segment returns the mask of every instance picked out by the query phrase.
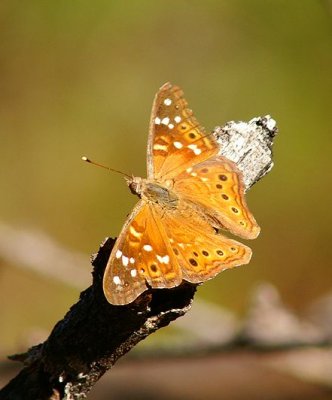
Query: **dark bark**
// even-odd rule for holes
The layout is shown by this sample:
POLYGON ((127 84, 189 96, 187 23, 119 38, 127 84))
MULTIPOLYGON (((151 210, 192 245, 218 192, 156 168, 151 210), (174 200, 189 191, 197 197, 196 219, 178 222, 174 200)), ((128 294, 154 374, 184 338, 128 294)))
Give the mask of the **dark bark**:
POLYGON ((48 339, 41 345, 34 347, 24 354, 14 356, 10 358, 23 362, 26 366, 0 393, 0 399, 49 399, 57 393, 58 398, 84 399, 95 382, 121 357, 140 341, 158 329, 167 325, 172 321, 185 313, 189 309, 196 289, 195 285, 185 283, 175 289, 155 290, 150 290, 145 293, 135 302, 126 306, 113 306, 106 301, 102 289, 102 277, 114 240, 108 239, 102 246, 93 262, 93 284, 81 294, 78 302, 72 306, 64 318, 56 324, 48 339))

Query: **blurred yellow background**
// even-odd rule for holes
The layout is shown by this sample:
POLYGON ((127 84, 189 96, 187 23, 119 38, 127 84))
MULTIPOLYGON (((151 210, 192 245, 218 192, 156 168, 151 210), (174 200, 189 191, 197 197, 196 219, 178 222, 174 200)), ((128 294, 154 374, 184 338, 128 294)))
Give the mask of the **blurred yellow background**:
MULTIPOLYGON (((246 309, 249 293, 258 282, 267 280, 277 286, 286 302, 301 313, 313 299, 330 291, 332 285, 331 206, 331 124, 332 62, 331 3, 327 1, 239 1, 156 1, 33 1, 1 0, 0 7, 0 137, 1 170, 0 222, 16 229, 45 233, 63 247, 86 255, 86 266, 81 271, 89 280, 89 256, 106 236, 116 236, 135 201, 121 177, 83 164, 79 157, 85 155, 125 172, 145 177, 145 157, 149 118, 153 98, 158 88, 167 81, 181 86, 198 120, 209 130, 230 120, 248 120, 256 116, 270 114, 277 121, 279 132, 274 149, 275 166, 270 174, 257 184, 248 194, 248 203, 262 229, 259 239, 249 243, 255 252, 250 265, 223 273, 199 289, 197 296, 225 306, 241 314, 246 309)), ((17 350, 29 329, 38 328, 48 331, 78 297, 79 290, 6 261, 0 253, 0 354, 7 354, 17 350)))

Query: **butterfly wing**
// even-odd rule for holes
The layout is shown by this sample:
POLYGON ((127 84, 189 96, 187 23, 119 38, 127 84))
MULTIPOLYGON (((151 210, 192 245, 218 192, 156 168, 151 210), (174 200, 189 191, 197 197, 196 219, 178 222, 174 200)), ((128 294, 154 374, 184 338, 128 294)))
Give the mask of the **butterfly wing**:
POLYGON ((182 276, 184 280, 194 283, 199 283, 212 278, 222 271, 230 268, 249 263, 251 256, 251 249, 235 240, 229 239, 220 234, 217 234, 207 221, 202 218, 198 213, 184 202, 179 204, 179 208, 164 213, 161 220, 173 254, 182 271, 182 276))
POLYGON ((111 304, 118 305, 127 304, 133 301, 148 288, 147 284, 155 288, 165 288, 178 286, 182 280, 181 270, 169 247, 168 241, 166 240, 159 221, 155 221, 155 217, 153 213, 154 204, 150 205, 143 201, 140 201, 133 210, 122 230, 113 248, 105 270, 103 281, 103 287, 106 298, 111 304))
POLYGON ((201 162, 209 158, 218 153, 218 145, 213 135, 207 135, 203 128, 199 124, 188 107, 188 102, 184 99, 182 90, 178 87, 166 82, 159 90, 154 100, 151 116, 148 144, 147 161, 148 179, 171 179, 182 171, 194 164, 201 162))
POLYGON ((178 286, 183 279, 193 283, 200 283, 213 277, 223 270, 248 263, 251 256, 251 250, 246 246, 218 234, 214 230, 198 213, 183 202, 178 208, 168 209, 158 205, 149 205, 141 201, 135 208, 132 214, 128 219, 113 249, 105 271, 103 285, 105 296, 110 303, 116 305, 128 304, 133 301, 149 287, 156 288, 168 288, 178 286))
POLYGON ((187 102, 184 98, 182 90, 176 86, 167 83, 160 88, 155 98, 151 116, 148 146, 148 178, 163 182, 171 179, 175 182, 174 191, 185 198, 195 207, 199 206, 202 211, 214 226, 227 229, 233 233, 244 238, 256 238, 260 230, 254 218, 247 207, 244 197, 244 188, 240 172, 234 163, 223 157, 217 155, 219 151, 219 146, 212 135, 207 135, 192 114, 187 102), (225 181, 221 180, 226 177, 225 181))
POLYGON ((217 156, 193 166, 182 173, 174 179, 174 191, 182 198, 186 199, 195 208, 202 212, 207 218, 212 225, 218 228, 225 228, 234 234, 247 239, 252 239, 258 236, 260 229, 248 208, 244 196, 244 186, 242 182, 242 175, 233 162, 221 156, 217 156))

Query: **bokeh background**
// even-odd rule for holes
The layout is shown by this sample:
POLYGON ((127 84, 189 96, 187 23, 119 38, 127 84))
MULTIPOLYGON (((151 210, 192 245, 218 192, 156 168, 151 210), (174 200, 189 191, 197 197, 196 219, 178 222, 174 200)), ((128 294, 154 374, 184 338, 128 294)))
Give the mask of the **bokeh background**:
MULTIPOLYGON (((270 114, 277 121, 279 132, 274 148, 275 168, 248 193, 248 203, 262 229, 259 239, 249 243, 255 253, 250 265, 223 273, 200 288, 197 297, 222 305, 241 316, 245 312, 250 291, 261 281, 268 281, 277 287, 286 303, 300 314, 315 299, 329 292, 332 286, 331 205, 331 117, 332 67, 331 2, 314 0, 156 1, 145 0, 137 1, 33 1, 1 0, 0 5, 0 223, 11 230, 46 236, 65 249, 86 255, 80 272, 89 280, 90 269, 89 258, 106 236, 116 236, 135 201, 121 177, 82 163, 80 157, 85 155, 125 172, 145 177, 146 144, 151 106, 155 91, 168 80, 182 87, 199 121, 209 130, 230 120, 248 120, 256 116, 270 114)), ((0 352, 2 356, 18 350, 31 330, 40 329, 47 332, 77 298, 80 291, 73 275, 73 285, 37 273, 20 263, 0 255, 0 352)), ((7 243, 6 230, 2 230, 1 242, 7 243)), ((22 243, 17 242, 18 254, 22 243)))

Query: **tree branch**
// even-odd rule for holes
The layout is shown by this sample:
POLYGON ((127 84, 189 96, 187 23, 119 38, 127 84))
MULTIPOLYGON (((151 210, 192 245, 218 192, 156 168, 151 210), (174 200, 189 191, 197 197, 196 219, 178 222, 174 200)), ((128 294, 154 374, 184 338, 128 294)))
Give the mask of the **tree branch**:
MULTIPOLYGON (((73 305, 63 319, 56 324, 49 337, 44 343, 34 347, 23 354, 11 356, 11 359, 23 362, 25 367, 9 384, 0 391, 0 399, 23 399, 27 400, 46 399, 85 399, 90 389, 106 371, 114 365, 116 361, 139 342, 155 331, 167 325, 172 321, 185 314, 190 308, 197 286, 186 282, 174 289, 151 289, 141 295, 134 303, 124 306, 113 306, 106 301, 102 289, 102 276, 115 240, 109 239, 101 246, 93 261, 93 285, 81 293, 79 301, 73 305)), ((222 145, 221 154, 235 161, 243 173, 247 190, 272 168, 271 150, 272 140, 276 133, 275 123, 270 116, 256 118, 248 123, 230 122, 221 128, 215 128, 214 133, 222 145)))

